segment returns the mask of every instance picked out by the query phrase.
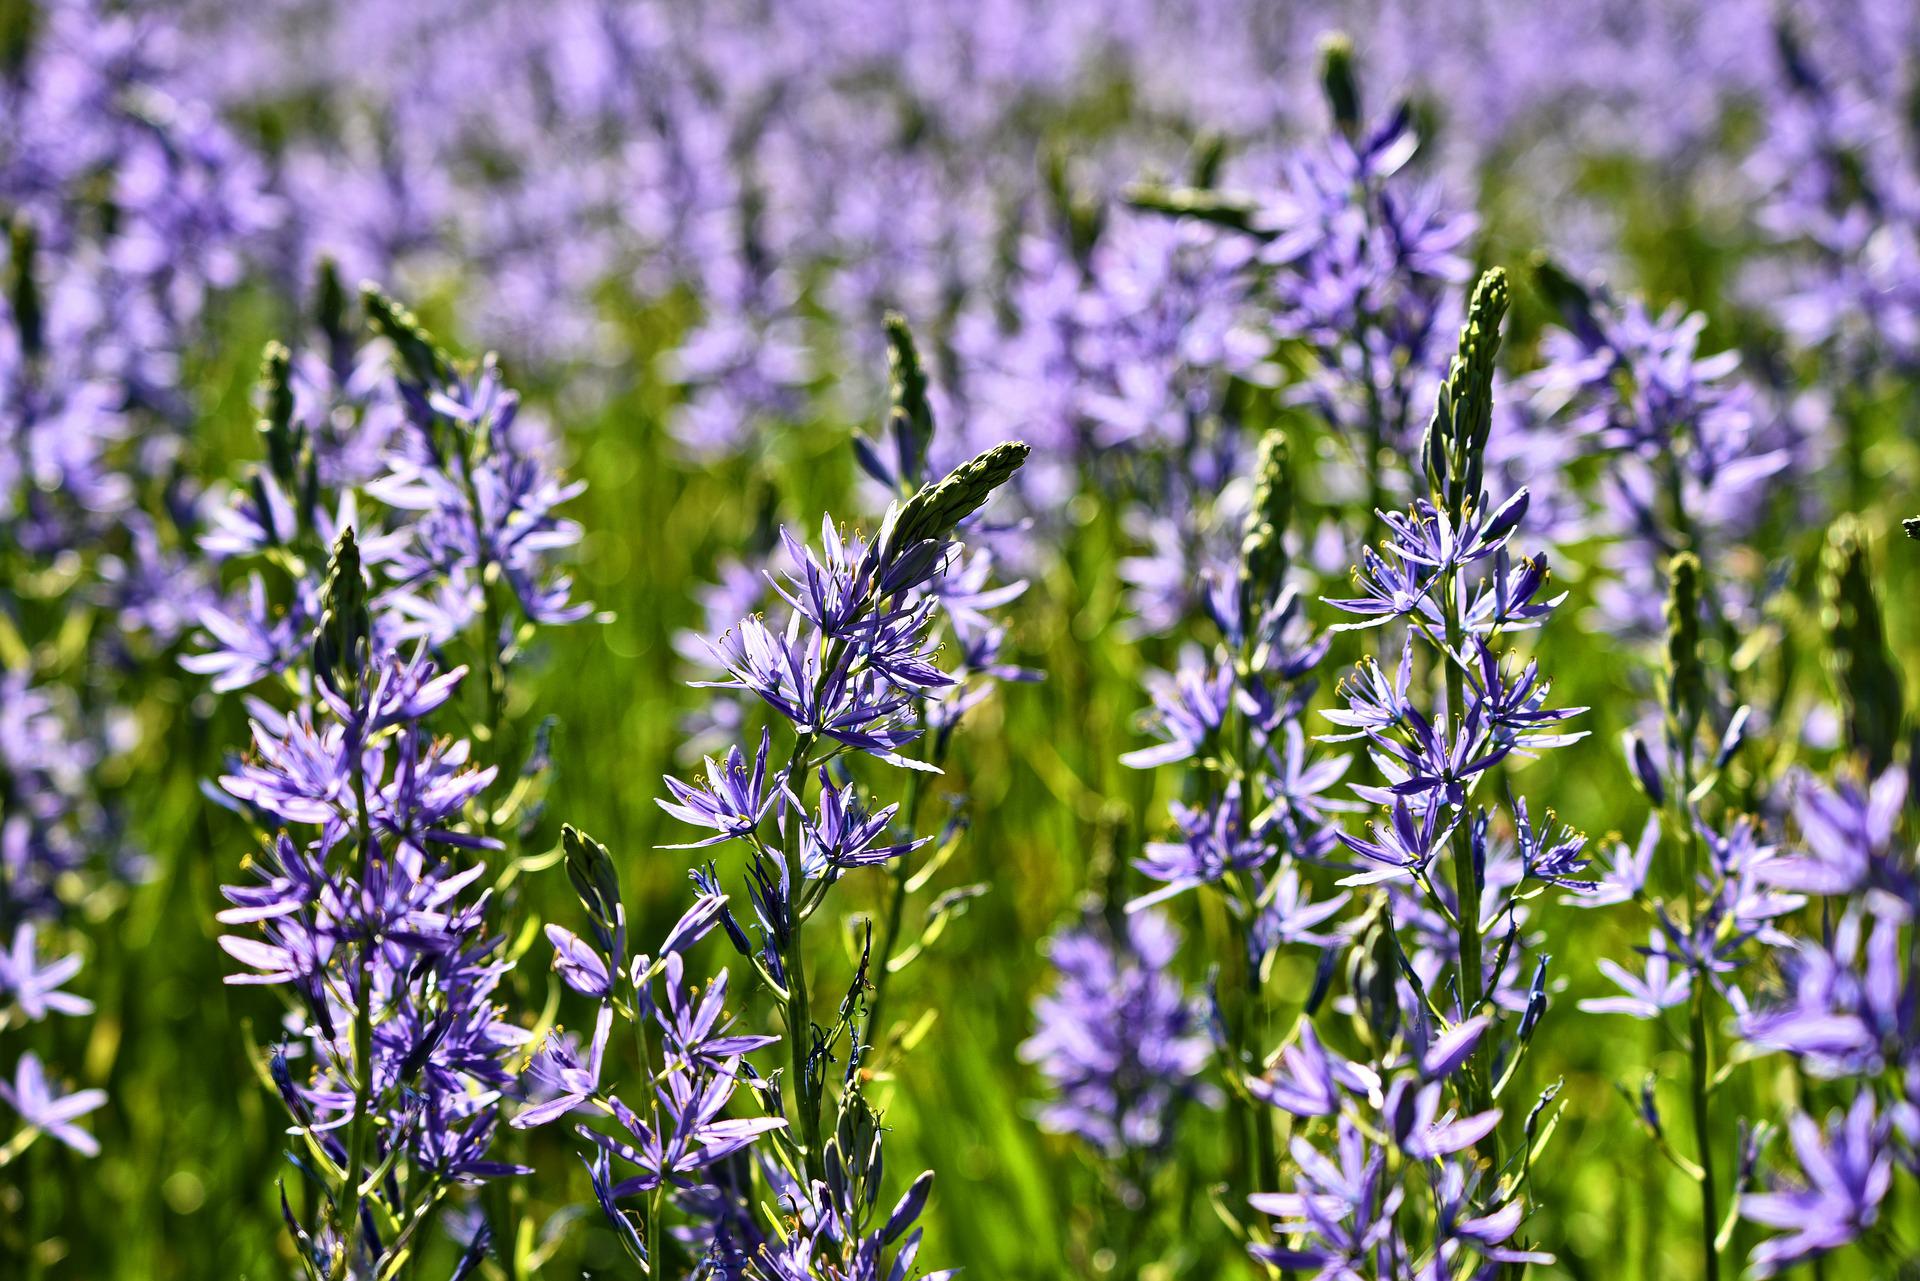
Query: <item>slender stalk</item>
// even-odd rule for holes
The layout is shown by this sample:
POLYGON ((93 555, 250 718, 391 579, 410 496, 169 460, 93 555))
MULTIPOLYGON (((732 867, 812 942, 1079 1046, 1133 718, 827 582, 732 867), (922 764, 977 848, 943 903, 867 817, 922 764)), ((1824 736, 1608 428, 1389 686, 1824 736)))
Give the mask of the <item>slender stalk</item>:
MULTIPOLYGON (((1719 1281, 1719 1261, 1716 1240, 1719 1217, 1710 1116, 1711 1049, 1707 1016, 1708 986, 1704 969, 1696 969, 1692 977, 1689 1007, 1689 1082, 1693 1129, 1700 1172, 1701 1210, 1701 1239, 1705 1281, 1719 1281)), ((1694 785, 1693 727, 1688 723, 1678 735, 1678 785, 1670 802, 1671 820, 1684 849, 1689 903, 1698 874, 1699 840, 1686 808, 1694 785)), ((1697 928, 1691 911, 1687 923, 1690 932, 1697 928)))
MULTIPOLYGON (((348 1163, 337 1210, 349 1216, 342 1228, 344 1248, 332 1272, 337 1281, 349 1275, 358 1249, 362 1222, 358 1189, 364 1168, 373 1082, 372 1045, 372 980, 374 939, 362 939, 359 960, 359 979, 352 1039, 355 1082, 355 1109, 348 1136, 348 1163)), ((363 745, 355 743, 352 777, 360 828, 360 851, 363 877, 369 873, 374 852, 367 796, 363 745)))
MULTIPOLYGON (((793 1093, 804 1150, 804 1159, 809 1181, 824 1177, 820 1132, 820 1101, 812 1086, 808 1069, 812 1028, 802 939, 804 927, 799 903, 804 882, 802 843, 797 829, 784 843, 783 857, 787 882, 787 936, 781 956, 787 987, 786 1020, 793 1093)), ((798 811, 805 812, 805 763, 815 738, 810 731, 799 732, 783 776, 787 779, 798 811)), ((822 685, 832 657, 831 649, 822 664, 822 685)))
POLYGON ((661 1276, 663 1267, 661 1251, 663 1240, 662 1224, 665 1186, 664 1180, 654 1188, 649 1203, 647 1230, 648 1236, 648 1266, 653 1276, 661 1276))
MULTIPOLYGON (((891 889, 882 929, 882 939, 878 965, 873 974, 873 990, 869 1006, 868 1025, 875 1037, 884 1036, 886 1026, 882 1019, 891 971, 890 967, 897 948, 906 905, 909 872, 906 857, 894 859, 890 869, 891 889)), ((925 792, 920 771, 911 771, 906 784, 904 831, 911 840, 917 830, 920 811, 925 792)), ((938 743, 928 755, 931 763, 937 766, 944 760, 947 738, 942 734, 938 743)))
MULTIPOLYGON (((1471 1017, 1482 1002, 1484 979, 1481 922, 1482 885, 1474 860, 1472 824, 1464 812, 1450 837, 1456 894, 1462 1017, 1471 1017)), ((1465 696, 1464 673, 1456 657, 1466 640, 1460 617, 1460 570, 1449 570, 1444 585, 1445 654, 1440 658, 1445 670, 1446 706, 1450 732, 1458 733, 1464 721, 1465 696)), ((1476 1052, 1464 1065, 1471 1106, 1480 1111, 1492 1105, 1486 1058, 1476 1052)), ((1456 498, 1450 517, 1456 530, 1460 528, 1465 504, 1456 498)), ((1497 1130, 1487 1141, 1498 1146, 1497 1130)))
POLYGON ((1707 987, 1701 976, 1696 975, 1690 1005, 1690 1079, 1694 1132, 1699 1158, 1702 1206, 1701 1239, 1706 1281, 1719 1281, 1719 1264, 1716 1237, 1719 1220, 1717 1191, 1713 1160, 1708 1090, 1710 1071, 1706 1013, 1707 987))

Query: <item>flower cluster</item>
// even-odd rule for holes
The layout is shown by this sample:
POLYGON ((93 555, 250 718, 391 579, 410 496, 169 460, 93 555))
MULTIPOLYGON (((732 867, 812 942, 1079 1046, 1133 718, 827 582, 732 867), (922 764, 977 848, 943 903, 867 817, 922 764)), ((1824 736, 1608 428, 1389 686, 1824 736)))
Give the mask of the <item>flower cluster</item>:
MULTIPOLYGON (((590 1163, 599 1204, 638 1263, 660 1270, 669 1211, 686 1221, 674 1233, 699 1274, 783 1281, 910 1275, 921 1238, 909 1229, 927 1198, 932 1176, 922 1175, 883 1224, 871 1221, 883 1173, 879 1120, 866 1096, 867 1062, 888 1032, 880 1017, 888 979, 933 940, 974 891, 952 891, 935 899, 919 940, 898 951, 909 891, 931 878, 940 858, 908 877, 905 857, 931 839, 914 834, 922 778, 938 773, 957 720, 1001 678, 1025 675, 998 660, 1005 632, 987 613, 1020 591, 991 585, 992 559, 982 550, 968 555, 953 536, 1024 461, 1025 445, 1002 444, 931 482, 924 475, 934 425, 924 375, 904 323, 892 321, 894 399, 881 440, 858 442, 862 466, 903 497, 889 505, 872 539, 824 520, 817 547, 783 529, 784 568, 768 578, 785 620, 748 614, 705 645, 722 675, 694 685, 729 692, 772 713, 751 753, 735 742, 692 783, 668 776, 662 809, 700 834, 676 848, 744 847, 747 913, 735 913, 713 862, 692 872, 699 897, 652 958, 627 956, 625 913, 611 859, 601 846, 567 829, 567 868, 595 931, 593 942, 549 925, 556 965, 569 987, 600 1002, 590 1044, 550 1036, 527 1071, 531 1105, 514 1119, 522 1127, 593 1108, 613 1119, 614 1135, 583 1125, 578 1132, 599 1151, 590 1163), (871 926, 835 1019, 821 1027, 809 990, 823 977, 806 956, 806 928, 841 877, 864 868, 889 868, 894 882, 877 955, 871 926), (726 970, 693 996, 684 991, 685 950, 718 926, 785 1012, 781 1034, 729 1033, 726 970), (645 1105, 632 1107, 603 1075, 608 1031, 616 1010, 637 1027, 645 1105), (861 755, 897 768, 912 780, 907 801, 879 805, 852 768, 861 755), (763 1077, 745 1056, 780 1045, 786 1066, 763 1077), (936 630, 943 624, 960 648, 960 671, 943 668, 936 630), (764 1115, 725 1116, 743 1083, 764 1115), (759 1207, 776 1205, 782 1222, 764 1224, 759 1207), (621 1202, 645 1194, 639 1218, 621 1202), (837 1093, 829 1067, 844 1054, 837 1093), (614 1159, 639 1171, 623 1178, 614 1159)), ((743 725, 749 715, 738 708, 722 720, 743 725)))
MULTIPOLYGON (((1202 1075, 1214 1048, 1204 1029, 1204 1011, 1170 970, 1181 937, 1161 914, 1150 910, 1126 914, 1123 924, 1113 932, 1098 917, 1052 938, 1048 958, 1060 977, 1054 991, 1034 1001, 1035 1032, 1021 1047, 1021 1057, 1035 1064, 1055 1096, 1040 1113, 1043 1128, 1080 1138, 1115 1165, 1136 1167, 1160 1153, 1173 1141, 1176 1109, 1187 1101, 1215 1102, 1217 1097, 1202 1075)), ((1144 1191, 1132 1186, 1126 1190, 1137 1201, 1144 1191)))
MULTIPOLYGON (((1360 1269, 1382 1276, 1450 1275, 1471 1259, 1467 1275, 1543 1257, 1514 1241, 1526 1213, 1526 1160, 1505 1154, 1504 1106, 1548 1002, 1546 955, 1529 964, 1528 901, 1548 884, 1583 889, 1584 840, 1512 797, 1504 811, 1473 802, 1496 770, 1585 737, 1564 724, 1584 709, 1549 707, 1550 688, 1535 659, 1517 663, 1497 647, 1544 624, 1561 598, 1547 596, 1545 563, 1517 556, 1512 546, 1528 507, 1526 490, 1494 505, 1483 488, 1495 355, 1507 294, 1505 277, 1495 269, 1475 289, 1455 357, 1422 446, 1427 494, 1404 512, 1380 514, 1389 536, 1353 570, 1358 595, 1328 602, 1352 617, 1338 632, 1405 631, 1401 646, 1367 659, 1340 686, 1332 740, 1362 742, 1378 783, 1353 783, 1354 794, 1380 811, 1365 834, 1338 831, 1346 884, 1366 894, 1363 914, 1348 928, 1347 992, 1336 1000, 1370 1058, 1351 1063, 1323 1046, 1310 1021, 1319 997, 1310 998, 1295 1035, 1250 1085, 1257 1097, 1299 1118, 1321 1119, 1291 1140, 1297 1182, 1292 1193, 1256 1193, 1252 1203, 1275 1219, 1271 1244, 1255 1239, 1248 1249, 1277 1266, 1360 1269), (1416 646, 1432 654, 1424 689, 1417 677, 1416 646), (1412 1161, 1389 1162, 1379 1134, 1412 1161)), ((1531 1153, 1558 1086, 1549 1086, 1526 1118, 1520 1151, 1531 1153)))
MULTIPOLYGON (((1771 412, 1752 386, 1735 378, 1739 355, 1731 351, 1703 357, 1698 350, 1705 317, 1675 307, 1655 315, 1636 299, 1616 300, 1603 286, 1583 284, 1551 265, 1543 265, 1537 279, 1558 307, 1564 328, 1550 333, 1544 346, 1545 364, 1527 380, 1531 411, 1557 420, 1606 463, 1608 484, 1588 524, 1613 542, 1607 556, 1615 581, 1598 597, 1599 615, 1612 628, 1649 637, 1659 633, 1664 561, 1681 551, 1724 564, 1762 521, 1781 477, 1807 464, 1807 442, 1786 415, 1771 412)), ((1722 582, 1716 609, 1728 618, 1750 623, 1759 613, 1761 584, 1722 582)))
MULTIPOLYGON (((529 1036, 503 1012, 499 986, 510 968, 493 928, 488 863, 524 825, 526 789, 504 799, 488 795, 500 766, 477 761, 472 741, 442 732, 457 720, 466 665, 450 666, 448 655, 464 646, 486 674, 482 711, 472 719, 490 752, 503 750, 505 673, 532 626, 584 617, 549 561, 579 533, 553 509, 579 489, 554 481, 515 433, 515 401, 490 361, 470 372, 446 357, 404 312, 371 290, 365 299, 401 370, 384 391, 367 388, 359 357, 344 343, 326 355, 320 396, 299 396, 289 353, 274 345, 265 360, 260 431, 267 455, 205 534, 208 555, 248 573, 242 591, 204 612, 206 647, 181 661, 222 689, 283 690, 283 703, 252 696, 252 745, 218 782, 231 803, 267 835, 246 883, 226 886, 221 945, 242 967, 228 982, 283 988, 292 1008, 269 1072, 308 1151, 300 1166, 323 1213, 285 1216, 308 1276, 379 1276, 425 1246, 429 1229, 458 1190, 527 1169, 493 1154, 501 1098, 529 1036), (366 389, 337 401, 325 393, 339 386, 366 389)), ((486 1252, 491 1227, 464 1236, 469 1267, 486 1252)))

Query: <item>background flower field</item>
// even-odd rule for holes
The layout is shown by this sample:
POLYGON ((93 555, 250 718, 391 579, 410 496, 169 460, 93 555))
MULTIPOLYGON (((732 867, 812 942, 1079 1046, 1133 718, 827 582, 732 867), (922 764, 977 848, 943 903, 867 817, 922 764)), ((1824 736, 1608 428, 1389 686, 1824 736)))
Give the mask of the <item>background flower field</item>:
POLYGON ((1911 699, 1920 557, 1900 523, 1920 510, 1920 14, 1904 3, 982 3, 267 0, 257 4, 0 3, 0 947, 0 1275, 30 1277, 637 1276, 643 1250, 669 1275, 976 1278, 1908 1276, 1920 1265, 1920 975, 1911 699), (352 1125, 355 997, 302 986, 345 962, 262 950, 303 874, 265 854, 304 849, 419 850, 418 889, 473 916, 402 928, 430 1078, 454 1022, 488 1047, 438 1096, 406 1054, 383 1121, 352 1125), (595 1196, 643 1165, 574 1129, 603 1086, 564 1124, 522 1125, 600 1010, 640 1014, 605 1052, 629 1104, 651 1096, 646 1004, 722 975, 737 1048, 662 1051, 731 1101, 687 1185, 745 1180, 743 1258, 724 1261, 688 1188, 595 1196), (869 1228, 821 1228, 791 1021, 793 949, 743 869, 787 851, 822 897, 805 933, 813 1020, 833 1022, 819 1104, 884 1125, 869 1228), (349 768, 318 809, 274 764, 306 717, 453 779, 454 799, 352 800, 349 768), (1343 1246, 1289 1194, 1344 1128, 1404 1199, 1351 1198, 1405 1243, 1343 1246), (819 730, 743 638, 760 615, 817 657, 862 653, 845 735, 819 730), (380 1216, 326 1213, 351 1150, 382 1210, 433 1198, 410 1257, 380 1216), (924 1170, 936 1175, 912 1238, 880 1226, 924 1170), (751 1235, 778 1223, 823 1241, 811 1263, 751 1235), (331 1009, 346 1090, 316 1084, 331 1009), (499 940, 456 964, 418 932, 499 940), (729 784, 798 763, 731 810, 729 784), (842 1007, 890 956, 912 962, 842 1007))

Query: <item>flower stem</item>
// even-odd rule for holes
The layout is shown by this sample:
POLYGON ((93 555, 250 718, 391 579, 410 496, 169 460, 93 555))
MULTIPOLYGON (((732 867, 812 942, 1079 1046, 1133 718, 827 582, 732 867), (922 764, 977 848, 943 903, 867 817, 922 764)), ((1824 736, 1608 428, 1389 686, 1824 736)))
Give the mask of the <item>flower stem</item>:
POLYGON ((1716 1235, 1719 1219, 1709 1112, 1708 1084, 1710 1075, 1708 1057, 1706 1006, 1706 985, 1701 975, 1696 975, 1690 1005, 1691 1052, 1690 1056, 1693 1123, 1699 1162, 1702 1205, 1701 1238, 1706 1281, 1718 1281, 1719 1269, 1716 1235))
MULTIPOLYGON (((1481 927, 1482 887, 1474 856, 1471 819, 1463 802, 1462 813, 1450 837, 1457 903, 1461 1017, 1471 1017, 1482 1002, 1484 978, 1481 927)), ((1458 733, 1465 720, 1464 674, 1457 656, 1466 643, 1461 617, 1460 570, 1452 567, 1447 573, 1444 589, 1445 649, 1441 659, 1445 672, 1447 718, 1450 731, 1458 733)), ((1485 1056, 1476 1053, 1467 1060, 1465 1073, 1469 1105, 1478 1111, 1491 1107, 1491 1092, 1485 1056)), ((1461 527, 1465 505, 1457 500, 1450 515, 1456 530, 1461 527)), ((1487 1140, 1497 1153, 1497 1129, 1487 1140)))
MULTIPOLYGON (((358 1188, 363 1172, 373 1081, 372 1046, 372 1001, 373 941, 370 935, 361 942, 352 1045, 355 1080, 355 1106, 348 1137, 348 1164, 336 1211, 347 1215, 347 1223, 339 1225, 345 1246, 332 1272, 337 1281, 351 1274, 359 1243, 362 1220, 358 1188)), ((361 877, 370 875, 373 852, 373 842, 367 798, 364 744, 353 743, 354 762, 352 776, 360 829, 361 877)))
MULTIPOLYGON (((812 1085, 808 1068, 812 1030, 802 937, 804 925, 798 907, 804 879, 802 839, 797 828, 784 843, 783 855, 787 882, 787 935, 781 957, 787 991, 786 1018, 794 1100, 803 1144, 805 1168, 810 1182, 824 1177, 820 1136, 820 1101, 812 1085)), ((797 812, 805 813, 805 762, 813 742, 812 732, 800 732, 783 775, 789 782, 797 812)))
MULTIPOLYGON (((885 1035, 885 1025, 882 1019, 893 959, 897 948, 906 905, 907 885, 910 878, 905 855, 892 862, 890 896, 882 928, 882 943, 873 977, 873 991, 869 1006, 868 1026, 871 1035, 876 1037, 885 1035)), ((918 770, 910 772, 906 785, 906 798, 903 806, 905 835, 910 841, 914 836, 925 791, 918 770)), ((944 757, 945 737, 930 754, 933 764, 938 765, 944 757)))

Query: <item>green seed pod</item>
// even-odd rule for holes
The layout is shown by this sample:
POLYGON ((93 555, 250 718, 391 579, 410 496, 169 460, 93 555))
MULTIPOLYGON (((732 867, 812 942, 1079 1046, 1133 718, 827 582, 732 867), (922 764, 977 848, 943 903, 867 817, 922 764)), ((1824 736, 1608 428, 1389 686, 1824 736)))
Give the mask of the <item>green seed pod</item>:
POLYGON ((1820 584, 1822 628, 1826 635, 1828 667, 1845 717, 1849 745, 1863 756, 1870 771, 1877 774, 1891 764, 1904 720, 1904 697, 1900 674, 1888 650, 1882 614, 1876 594, 1866 530, 1853 515, 1842 515, 1831 526, 1823 554, 1820 584))
POLYGON ((617 962, 621 962, 623 911, 616 867, 606 847, 568 823, 562 827, 562 847, 568 877, 586 912, 599 948, 617 962))
POLYGON ((1283 430, 1276 428, 1266 431, 1260 442, 1254 477, 1252 504, 1242 542, 1241 581, 1243 608, 1249 619, 1257 607, 1274 598, 1281 589, 1289 564, 1283 536, 1291 521, 1294 498, 1294 487, 1287 436, 1283 430))
POLYGON ((1355 1030, 1375 1049, 1384 1048, 1391 1040, 1401 1023, 1398 999, 1398 965, 1387 898, 1384 894, 1377 896, 1359 923, 1356 935, 1359 944, 1348 954, 1348 985, 1355 1004, 1355 1030))

